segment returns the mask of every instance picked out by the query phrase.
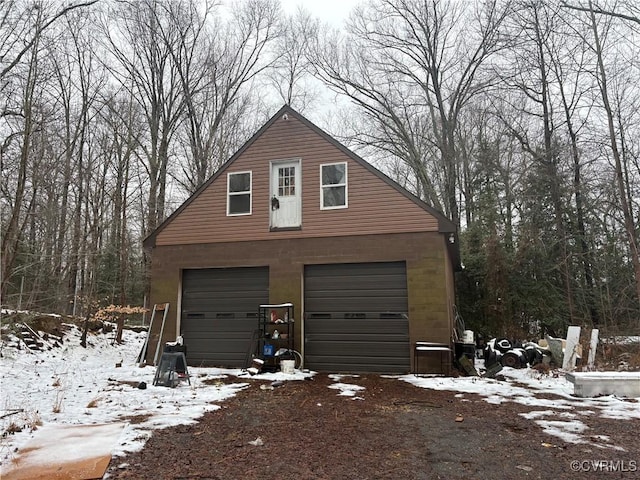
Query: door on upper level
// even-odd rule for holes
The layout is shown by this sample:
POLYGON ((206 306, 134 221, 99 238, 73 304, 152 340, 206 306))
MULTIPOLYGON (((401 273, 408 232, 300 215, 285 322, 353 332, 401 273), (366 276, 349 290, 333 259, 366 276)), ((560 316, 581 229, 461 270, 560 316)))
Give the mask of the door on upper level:
POLYGON ((271 167, 270 225, 272 229, 293 228, 299 228, 301 224, 301 173, 300 160, 294 160, 283 162, 272 162, 271 167))

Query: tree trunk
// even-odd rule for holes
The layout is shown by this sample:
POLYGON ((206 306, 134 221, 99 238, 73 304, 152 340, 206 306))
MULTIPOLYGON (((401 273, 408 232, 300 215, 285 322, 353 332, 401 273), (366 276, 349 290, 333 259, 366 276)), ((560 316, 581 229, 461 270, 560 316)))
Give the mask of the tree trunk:
POLYGON ((34 41, 22 102, 23 118, 23 126, 22 141, 18 171, 17 183, 8 223, 5 229, 2 241, 0 265, 0 274, 1 278, 0 287, 0 298, 5 299, 9 285, 12 280, 14 264, 16 259, 17 250, 24 227, 24 222, 22 218, 22 212, 24 205, 33 129, 33 112, 34 92, 36 87, 38 74, 38 54, 39 36, 34 41))
POLYGON ((601 43, 596 19, 591 0, 589 1, 591 25, 594 38, 594 48, 597 58, 597 78, 603 104, 607 117, 607 122, 611 151, 614 159, 616 184, 618 191, 620 206, 622 211, 629 250, 634 272, 635 288, 637 299, 640 300, 640 256, 633 218, 627 198, 627 188, 625 181, 620 153, 618 147, 618 142, 616 134, 614 113, 609 100, 609 96, 606 71, 604 63, 602 44, 601 43))

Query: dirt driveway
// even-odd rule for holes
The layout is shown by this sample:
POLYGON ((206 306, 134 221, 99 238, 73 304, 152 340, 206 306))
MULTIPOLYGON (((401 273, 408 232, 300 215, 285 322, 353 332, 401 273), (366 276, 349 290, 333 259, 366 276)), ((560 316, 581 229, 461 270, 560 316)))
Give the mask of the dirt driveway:
POLYGON ((624 446, 626 452, 591 444, 570 444, 546 434, 534 422, 519 415, 539 408, 509 402, 498 405, 489 404, 477 395, 422 389, 396 379, 370 375, 343 380, 364 387, 355 397, 339 396, 339 391, 329 387, 336 382, 322 373, 311 380, 286 383, 271 390, 266 388, 272 383, 252 378, 249 387, 221 405, 221 409, 205 415, 199 423, 156 431, 141 452, 113 459, 108 478, 131 479, 301 480, 314 479, 502 479, 637 478, 638 471, 591 471, 586 462, 601 460, 623 462, 626 467, 640 460, 637 432, 640 426, 637 421, 608 420, 588 415, 582 420, 598 435, 608 435, 610 445, 624 446))

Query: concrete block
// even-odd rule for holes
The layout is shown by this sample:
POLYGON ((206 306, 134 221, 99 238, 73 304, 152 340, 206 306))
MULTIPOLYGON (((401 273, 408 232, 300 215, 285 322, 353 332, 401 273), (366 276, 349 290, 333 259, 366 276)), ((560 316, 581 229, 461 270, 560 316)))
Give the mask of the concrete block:
POLYGON ((594 397, 604 395, 615 395, 621 397, 640 397, 640 372, 575 372, 571 373, 567 373, 565 377, 568 381, 574 384, 574 392, 577 397, 594 397))

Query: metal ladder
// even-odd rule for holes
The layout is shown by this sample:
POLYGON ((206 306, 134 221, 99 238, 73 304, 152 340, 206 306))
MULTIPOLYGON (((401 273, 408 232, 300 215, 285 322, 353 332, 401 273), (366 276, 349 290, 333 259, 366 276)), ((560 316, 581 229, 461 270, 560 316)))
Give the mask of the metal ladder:
POLYGON ((251 365, 253 357, 257 350, 259 339, 261 335, 261 329, 255 329, 252 334, 246 354, 245 359, 244 366, 244 370, 247 370, 251 365))
POLYGON ((165 324, 169 308, 169 303, 162 303, 158 304, 154 304, 147 334, 145 341, 137 359, 137 363, 142 367, 146 364, 146 360, 147 350, 155 318, 157 312, 163 312, 162 323, 154 357, 154 366, 157 365, 158 356, 160 351, 160 345, 162 338, 165 324))

